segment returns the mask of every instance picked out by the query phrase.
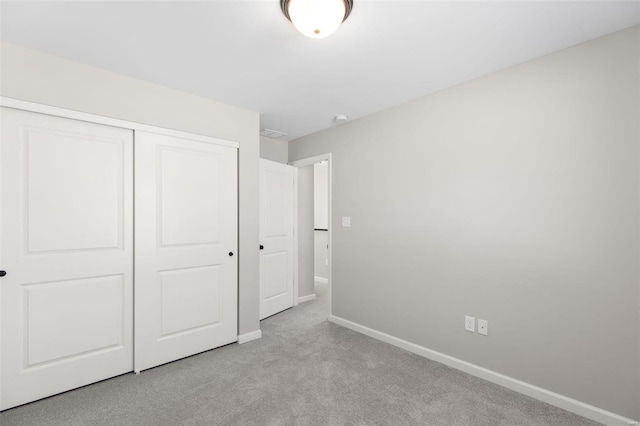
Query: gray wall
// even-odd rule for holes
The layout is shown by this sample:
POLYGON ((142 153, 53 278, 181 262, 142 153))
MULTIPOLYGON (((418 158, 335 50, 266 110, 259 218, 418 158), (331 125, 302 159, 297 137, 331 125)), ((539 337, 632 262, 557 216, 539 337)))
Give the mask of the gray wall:
POLYGON ((262 136, 260 138, 260 158, 266 159, 286 164, 288 163, 288 142, 284 140, 279 139, 275 139, 262 136))
POLYGON ((289 158, 293 160, 333 152, 333 239, 333 315, 337 316, 636 420, 640 417, 639 172, 639 29, 635 27, 487 76, 290 143, 289 158), (463 330, 464 314, 489 320, 489 337, 463 330), (351 228, 340 228, 340 216, 351 216, 351 228))
POLYGON ((236 141, 240 143, 239 154, 239 334, 245 334, 259 329, 258 244, 258 202, 259 114, 142 81, 8 43, 3 42, 0 46, 2 55, 1 68, 0 95, 8 97, 152 125, 236 141))
POLYGON ((298 167, 298 293, 299 297, 310 295, 315 293, 314 284, 314 203, 313 197, 314 179, 314 172, 313 165, 298 167))

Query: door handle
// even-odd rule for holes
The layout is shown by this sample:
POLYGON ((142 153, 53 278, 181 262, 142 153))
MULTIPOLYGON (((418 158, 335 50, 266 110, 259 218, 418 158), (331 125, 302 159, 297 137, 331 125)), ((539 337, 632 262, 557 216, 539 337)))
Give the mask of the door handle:
POLYGON ((6 271, 2 270, 0 270, 0 277, 2 277, 6 276, 6 271))
POLYGON ((262 250, 264 249, 264 245, 260 245, 259 247, 261 251, 262 250))
POLYGON ((228 254, 230 257, 234 255, 234 253, 233 252, 229 252, 228 254))

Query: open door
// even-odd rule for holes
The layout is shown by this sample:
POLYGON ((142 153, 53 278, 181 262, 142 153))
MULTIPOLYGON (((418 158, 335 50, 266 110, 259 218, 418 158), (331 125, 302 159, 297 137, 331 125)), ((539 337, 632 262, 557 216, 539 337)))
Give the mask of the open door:
POLYGON ((297 171, 295 167, 267 160, 261 159, 260 164, 260 320, 292 307, 294 302, 294 190, 297 171))

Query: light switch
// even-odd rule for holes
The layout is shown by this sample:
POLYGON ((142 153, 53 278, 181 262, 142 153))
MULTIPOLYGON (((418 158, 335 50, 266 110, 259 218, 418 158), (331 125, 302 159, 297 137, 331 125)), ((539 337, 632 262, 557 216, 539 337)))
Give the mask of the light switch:
POLYGON ((348 216, 343 216, 342 219, 342 227, 348 227, 352 226, 350 224, 351 218, 348 216))

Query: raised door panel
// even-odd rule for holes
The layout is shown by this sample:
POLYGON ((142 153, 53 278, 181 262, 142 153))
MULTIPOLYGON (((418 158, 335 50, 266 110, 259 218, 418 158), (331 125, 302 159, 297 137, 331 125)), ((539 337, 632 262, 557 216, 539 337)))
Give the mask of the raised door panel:
POLYGON ((201 267, 159 272, 160 298, 160 320, 159 339, 172 337, 177 334, 199 330, 220 324, 221 319, 220 315, 224 308, 221 304, 223 300, 221 292, 222 279, 220 265, 201 267))
POLYGON ((124 317, 124 281, 122 275, 88 278, 65 281, 24 285, 24 306, 26 329, 25 349, 27 350, 26 356, 25 369, 40 367, 48 363, 71 360, 75 357, 84 357, 100 351, 122 348, 125 342, 124 317))
POLYGON ((120 248, 122 243, 124 192, 122 174, 123 147, 120 141, 101 138, 96 135, 85 135, 52 129, 24 127, 23 132, 26 168, 25 194, 27 213, 26 231, 28 238, 28 253, 109 248, 120 248))
POLYGON ((273 298, 286 294, 288 287, 287 283, 288 277, 288 266, 290 263, 288 259, 289 252, 285 251, 278 252, 264 254, 263 259, 264 289, 263 300, 267 302, 273 298))
POLYGON ((133 131, 27 112, 3 108, 0 180, 1 217, 0 224, 0 263, 7 272, 0 287, 2 334, 0 408, 5 409, 133 370, 133 131))
POLYGON ((264 234, 264 238, 285 237, 292 231, 290 230, 292 213, 288 210, 293 205, 289 202, 292 196, 293 182, 290 175, 287 170, 270 170, 268 167, 264 172, 264 177, 263 186, 264 196, 263 200, 264 222, 265 227, 264 234))
POLYGON ((220 203, 221 167, 219 154, 190 150, 183 150, 166 147, 158 147, 158 177, 159 181, 158 206, 160 214, 160 243, 164 246, 186 244, 214 244, 220 241, 220 203))

